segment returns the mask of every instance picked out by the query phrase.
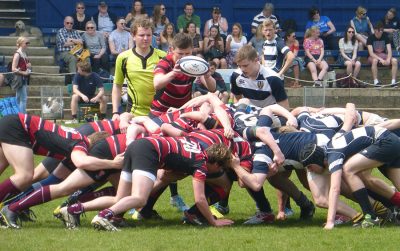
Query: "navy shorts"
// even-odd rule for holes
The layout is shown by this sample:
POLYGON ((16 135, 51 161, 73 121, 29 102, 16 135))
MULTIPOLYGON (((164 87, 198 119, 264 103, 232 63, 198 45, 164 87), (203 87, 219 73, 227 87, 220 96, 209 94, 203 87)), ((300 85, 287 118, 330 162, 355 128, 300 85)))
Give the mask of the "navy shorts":
POLYGON ((377 141, 366 148, 359 153, 369 159, 376 160, 386 164, 390 164, 400 158, 400 138, 395 135, 389 131, 385 131, 378 139, 377 141))

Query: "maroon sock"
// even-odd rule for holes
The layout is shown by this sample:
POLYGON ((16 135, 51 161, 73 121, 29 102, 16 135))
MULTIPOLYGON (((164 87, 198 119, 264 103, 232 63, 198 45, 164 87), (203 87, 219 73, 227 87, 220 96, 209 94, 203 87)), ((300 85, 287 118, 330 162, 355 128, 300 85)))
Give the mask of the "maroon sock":
POLYGON ((36 190, 24 198, 9 205, 9 209, 14 212, 19 212, 21 211, 29 208, 36 205, 42 204, 51 200, 51 198, 49 186, 44 186, 37 190, 36 190))
POLYGON ((0 184, 0 202, 2 202, 21 192, 13 183, 9 178, 5 180, 0 184))
POLYGON ((83 203, 77 202, 79 203, 76 203, 72 205, 67 207, 67 209, 68 213, 78 215, 83 213, 84 212, 84 208, 82 204, 83 203))
POLYGON ((78 200, 82 203, 89 201, 90 201, 99 197, 106 196, 115 196, 115 192, 116 194, 114 187, 106 187, 97 191, 86 193, 80 196, 78 200))
POLYGON ((103 218, 105 218, 109 220, 114 216, 114 212, 110 209, 105 209, 101 211, 98 213, 98 217, 99 216, 103 218))
POLYGON ((395 193, 390 200, 390 202, 397 206, 400 206, 400 192, 395 192, 395 193))

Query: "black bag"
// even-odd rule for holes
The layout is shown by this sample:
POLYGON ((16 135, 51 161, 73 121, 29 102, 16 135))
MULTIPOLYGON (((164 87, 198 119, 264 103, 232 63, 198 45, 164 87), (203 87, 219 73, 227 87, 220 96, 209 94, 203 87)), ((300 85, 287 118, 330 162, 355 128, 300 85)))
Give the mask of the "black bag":
POLYGON ((213 46, 214 47, 211 47, 209 51, 206 54, 206 58, 209 60, 211 60, 215 58, 219 58, 219 59, 223 57, 223 52, 220 51, 217 47, 213 46))
POLYGON ((336 80, 336 87, 339 88, 365 88, 365 86, 360 84, 352 78, 350 77, 346 77, 348 76, 347 73, 337 73, 336 75, 336 79, 341 79, 342 80, 336 80), (345 78, 343 79, 340 78, 345 78))
POLYGON ((20 89, 23 85, 23 79, 22 75, 16 74, 14 72, 13 77, 9 83, 10 86, 12 90, 16 91, 16 90, 20 89))

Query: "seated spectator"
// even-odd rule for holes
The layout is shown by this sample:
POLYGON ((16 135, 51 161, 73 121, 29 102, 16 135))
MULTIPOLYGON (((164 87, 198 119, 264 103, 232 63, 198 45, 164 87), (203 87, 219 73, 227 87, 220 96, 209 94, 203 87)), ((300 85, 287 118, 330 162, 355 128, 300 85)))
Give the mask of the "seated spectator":
POLYGON ((102 33, 107 40, 110 34, 114 29, 114 25, 117 21, 117 16, 113 14, 114 13, 108 11, 108 6, 105 1, 100 1, 98 7, 98 12, 95 13, 92 17, 93 20, 96 24, 98 31, 102 33))
POLYGON ((189 22, 188 21, 187 26, 184 31, 186 33, 193 39, 193 48, 192 53, 194 56, 198 56, 203 58, 203 40, 200 34, 196 33, 196 24, 193 22, 189 22))
POLYGON ((64 28, 62 28, 57 32, 56 41, 57 51, 59 54, 59 58, 67 64, 68 68, 68 72, 76 72, 76 68, 77 58, 73 55, 70 52, 73 47, 77 45, 82 45, 83 43, 82 39, 79 33, 72 29, 73 25, 73 18, 70 16, 66 16, 64 20, 64 28))
POLYGON ((306 31, 305 37, 303 45, 305 52, 305 63, 311 74, 314 82, 314 87, 322 87, 322 81, 324 77, 327 72, 329 67, 327 63, 324 59, 324 43, 320 36, 320 31, 318 26, 314 26, 306 31), (318 74, 317 69, 321 72, 318 74))
POLYGON ((317 26, 322 34, 322 39, 327 49, 336 50, 338 49, 338 46, 337 41, 334 34, 336 31, 336 29, 334 25, 330 19, 326 16, 320 16, 320 12, 318 8, 314 7, 312 7, 309 11, 309 20, 306 25, 306 30, 307 30, 314 26, 317 26))
POLYGON ((359 6, 356 11, 356 15, 350 22, 351 28, 352 26, 355 31, 355 38, 360 42, 359 45, 360 50, 363 50, 364 46, 366 47, 366 44, 368 36, 373 33, 373 26, 369 18, 366 14, 367 14, 367 10, 363 7, 359 6))
POLYGON ((258 26, 262 24, 264 20, 269 19, 273 21, 278 32, 280 31, 280 27, 278 18, 274 15, 273 16, 274 9, 274 5, 271 3, 266 3, 264 6, 263 11, 254 17, 251 26, 251 30, 252 34, 255 34, 258 26))
POLYGON ((106 52, 107 48, 104 37, 101 33, 96 31, 96 25, 94 21, 91 20, 86 23, 86 32, 82 36, 84 43, 85 47, 90 50, 90 60, 93 72, 99 73, 101 68, 105 70, 109 72, 109 60, 108 55, 106 52))
POLYGON ((76 3, 76 14, 75 12, 72 16, 74 21, 73 29, 76 30, 80 32, 84 32, 85 31, 86 23, 87 21, 91 20, 91 17, 87 16, 85 13, 85 6, 84 2, 80 1, 76 3))
POLYGON ((339 40, 339 45, 340 53, 338 59, 338 63, 343 65, 346 66, 346 71, 348 75, 352 75, 353 77, 357 78, 358 75, 360 71, 361 65, 360 61, 358 59, 357 54, 359 42, 356 40, 355 33, 355 29, 351 26, 349 26, 344 36, 344 37, 339 40))
POLYGON ((131 12, 126 15, 125 19, 127 24, 126 26, 126 30, 129 31, 131 24, 138 18, 147 18, 148 16, 141 0, 134 0, 132 6, 131 12))
POLYGON ((189 2, 184 5, 184 14, 180 15, 177 20, 177 25, 178 31, 182 33, 184 29, 187 25, 187 23, 192 22, 194 22, 196 25, 196 33, 200 34, 201 20, 199 16, 194 14, 194 7, 192 3, 189 2))
POLYGON ((291 65, 294 58, 294 55, 286 45, 283 39, 276 35, 277 30, 273 21, 269 19, 265 19, 262 25, 263 27, 263 33, 266 40, 265 41, 263 47, 263 56, 261 61, 264 66, 276 72, 281 79, 284 80, 284 75, 291 65))
POLYGON ((248 43, 248 44, 253 46, 256 49, 261 61, 261 58, 263 54, 262 49, 263 49, 263 45, 265 41, 265 38, 263 34, 263 29, 262 25, 259 25, 257 28, 257 30, 253 37, 252 37, 248 43))
POLYGON ((169 19, 168 18, 165 13, 166 13, 166 8, 164 4, 155 4, 153 10, 153 15, 150 19, 152 22, 154 26, 154 30, 153 34, 159 37, 160 35, 164 30, 166 24, 170 23, 169 19))
POLYGON ((295 80, 291 82, 291 83, 290 87, 295 88, 302 87, 299 83, 300 71, 304 71, 304 60, 300 57, 298 56, 299 46, 299 42, 296 38, 295 31, 290 29, 286 31, 285 35, 285 39, 286 47, 287 45, 292 53, 293 53, 294 57, 291 67, 293 70, 295 80))
POLYGON ((384 25, 384 31, 389 37, 393 43, 393 45, 396 50, 400 50, 400 20, 397 18, 396 13, 397 13, 395 8, 390 8, 386 14, 382 21, 384 25))
POLYGON ((108 42, 110 50, 112 56, 116 58, 120 53, 126 50, 133 48, 134 43, 131 35, 127 30, 126 32, 125 27, 126 23, 124 18, 120 17, 119 19, 118 17, 116 24, 117 24, 117 28, 113 31, 111 33, 109 37, 108 42))
POLYGON ((175 35, 175 28, 173 24, 171 23, 169 23, 165 25, 164 30, 160 35, 160 49, 166 52, 168 52, 172 45, 173 40, 175 35))
POLYGON ((227 63, 225 58, 224 57, 224 43, 219 33, 219 27, 213 25, 210 29, 210 35, 204 39, 204 55, 207 61, 213 61, 217 64, 217 68, 223 69, 227 68, 227 63))
POLYGON ((237 68, 237 66, 234 61, 237 51, 243 46, 247 44, 247 38, 243 35, 242 26, 238 23, 234 23, 232 27, 232 33, 226 37, 226 54, 227 52, 226 59, 228 67, 229 68, 237 68))
POLYGON ((226 18, 224 17, 222 17, 221 12, 219 7, 213 7, 212 12, 212 18, 206 21, 204 28, 204 37, 210 36, 209 35, 209 31, 212 25, 213 27, 214 25, 219 27, 220 35, 225 41, 228 34, 228 23, 226 18))
POLYGON ((382 22, 378 22, 374 27, 374 34, 370 35, 367 40, 367 44, 369 55, 368 59, 371 64, 372 75, 374 80, 375 87, 381 87, 382 83, 378 79, 378 66, 391 66, 391 72, 392 74, 391 87, 397 88, 396 80, 397 76, 398 63, 397 59, 392 57, 392 50, 389 38, 383 31, 384 30, 384 26, 382 22))
MULTIPOLYGON (((224 81, 223 77, 217 71, 216 73, 217 65, 214 61, 209 61, 211 77, 215 79, 216 83, 216 90, 214 93, 218 96, 220 100, 226 104, 227 103, 228 103, 229 98, 229 94, 226 87, 226 83, 224 81)), ((200 78, 197 78, 194 84, 193 95, 193 97, 196 97, 207 94, 209 91, 202 83, 200 78)))
POLYGON ((91 71, 91 67, 89 62, 85 61, 77 63, 78 69, 77 73, 74 77, 73 82, 73 93, 71 99, 71 112, 73 120, 69 123, 76 123, 77 115, 78 103, 100 103, 100 114, 99 119, 102 119, 106 117, 107 99, 104 93, 103 83, 100 78, 98 74, 91 71), (96 95, 96 89, 98 90, 96 95))

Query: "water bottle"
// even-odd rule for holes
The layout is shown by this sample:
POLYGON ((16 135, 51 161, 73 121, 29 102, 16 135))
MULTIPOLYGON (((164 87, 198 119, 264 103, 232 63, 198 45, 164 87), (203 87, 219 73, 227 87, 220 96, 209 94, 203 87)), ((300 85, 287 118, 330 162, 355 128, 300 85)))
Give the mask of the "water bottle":
POLYGON ((93 118, 93 119, 95 122, 98 121, 98 116, 96 112, 93 118))

